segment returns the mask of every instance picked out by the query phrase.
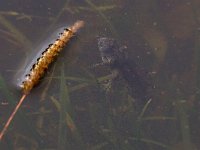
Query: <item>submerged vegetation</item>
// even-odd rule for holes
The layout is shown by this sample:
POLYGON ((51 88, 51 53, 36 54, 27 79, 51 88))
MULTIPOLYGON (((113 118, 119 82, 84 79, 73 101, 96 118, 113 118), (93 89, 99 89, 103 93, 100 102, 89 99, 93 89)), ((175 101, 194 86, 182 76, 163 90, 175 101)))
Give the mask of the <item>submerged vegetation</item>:
POLYGON ((20 96, 19 92, 11 86, 9 82, 19 58, 28 57, 30 52, 37 42, 38 37, 42 37, 51 32, 59 26, 65 24, 69 24, 79 19, 84 20, 86 24, 84 30, 74 37, 76 42, 68 46, 65 51, 57 60, 42 80, 40 85, 33 90, 17 114, 5 137, 0 143, 0 149, 19 150, 26 149, 35 150, 39 149, 50 150, 56 149, 63 150, 69 149, 102 150, 112 149, 119 150, 134 150, 168 149, 172 150, 185 149, 198 149, 200 136, 199 127, 200 122, 199 117, 199 71, 200 66, 199 62, 200 36, 196 29, 200 24, 198 20, 200 3, 196 1, 190 2, 179 2, 173 3, 167 0, 163 2, 133 0, 117 0, 114 4, 110 1, 106 0, 99 2, 92 0, 87 0, 80 2, 67 0, 58 2, 55 6, 54 1, 47 3, 26 2, 20 10, 11 8, 6 3, 1 5, 9 9, 0 11, 0 35, 2 53, 1 57, 8 57, 0 63, 9 64, 1 68, 0 81, 0 128, 2 129, 8 117, 15 106, 20 96), (149 98, 140 109, 135 108, 135 99, 127 88, 126 82, 117 78, 116 86, 112 87, 110 82, 113 78, 110 68, 105 66, 97 66, 101 61, 97 46, 97 37, 101 36, 112 37, 128 47, 127 51, 141 69, 147 72, 149 84, 148 90, 149 98), (12 53, 16 56, 11 60, 6 48, 12 49, 12 53), (38 12, 33 11, 36 7, 38 12))

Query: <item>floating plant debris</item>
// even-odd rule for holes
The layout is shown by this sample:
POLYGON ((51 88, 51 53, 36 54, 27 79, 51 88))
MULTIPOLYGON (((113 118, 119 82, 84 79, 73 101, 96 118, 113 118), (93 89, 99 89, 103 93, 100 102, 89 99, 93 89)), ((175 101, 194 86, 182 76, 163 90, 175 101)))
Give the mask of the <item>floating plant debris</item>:
POLYGON ((23 94, 20 100, 12 113, 9 118, 0 134, 0 140, 1 140, 7 129, 13 118, 24 100, 34 86, 38 84, 40 80, 43 76, 49 65, 54 61, 56 57, 59 53, 64 47, 68 42, 80 28, 84 26, 84 22, 82 21, 77 21, 71 27, 64 29, 63 33, 60 33, 60 37, 53 43, 49 45, 49 47, 45 49, 42 53, 42 54, 33 65, 29 73, 27 74, 26 75, 24 79, 20 84, 23 94))

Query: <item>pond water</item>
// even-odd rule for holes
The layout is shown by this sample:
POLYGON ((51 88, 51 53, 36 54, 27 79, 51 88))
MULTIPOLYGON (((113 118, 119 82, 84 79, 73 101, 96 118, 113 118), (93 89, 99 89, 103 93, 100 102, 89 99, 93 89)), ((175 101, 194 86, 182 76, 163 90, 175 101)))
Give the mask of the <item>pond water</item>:
POLYGON ((30 62, 37 59, 38 52, 42 52, 56 39, 63 28, 68 28, 79 19, 85 21, 85 26, 77 32, 46 72, 38 85, 28 95, 7 130, 0 143, 0 149, 5 150, 64 150, 68 149, 77 150, 165 150, 195 150, 200 149, 200 113, 199 92, 200 82, 199 78, 200 72, 200 19, 200 2, 196 0, 164 0, 160 1, 154 0, 103 0, 98 2, 93 0, 75 1, 68 0, 30 1, 17 0, 13 1, 0 1, 0 48, 1 52, 0 59, 0 129, 2 130, 11 113, 22 95, 22 91, 16 86, 19 72, 25 71, 30 62), (103 45, 106 50, 112 50, 105 55, 101 53, 104 49, 98 46, 98 42, 102 37, 115 40, 114 44, 107 47, 103 45), (114 65, 109 62, 110 57, 115 58, 114 65))

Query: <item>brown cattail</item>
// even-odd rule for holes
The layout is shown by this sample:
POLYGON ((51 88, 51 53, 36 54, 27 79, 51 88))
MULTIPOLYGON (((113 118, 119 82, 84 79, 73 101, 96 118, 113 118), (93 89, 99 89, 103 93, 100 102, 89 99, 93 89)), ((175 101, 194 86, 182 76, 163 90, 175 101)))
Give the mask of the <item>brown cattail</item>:
POLYGON ((44 74, 49 65, 50 64, 51 64, 59 53, 71 38, 77 30, 81 28, 84 24, 84 22, 82 21, 77 21, 76 23, 69 28, 64 30, 64 32, 60 34, 60 36, 54 43, 49 45, 49 46, 42 54, 37 60, 37 62, 33 65, 31 71, 30 69, 30 73, 27 74, 25 79, 22 82, 20 86, 22 89, 24 94, 28 94, 32 88, 36 85, 44 74))

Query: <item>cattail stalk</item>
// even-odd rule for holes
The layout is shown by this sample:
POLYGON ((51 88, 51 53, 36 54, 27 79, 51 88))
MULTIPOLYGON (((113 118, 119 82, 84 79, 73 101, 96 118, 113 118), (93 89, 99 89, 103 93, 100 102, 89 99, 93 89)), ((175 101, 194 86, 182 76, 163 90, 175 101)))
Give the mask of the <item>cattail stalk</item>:
POLYGON ((12 113, 9 118, 0 134, 0 141, 1 141, 10 124, 14 117, 16 113, 22 104, 24 100, 29 93, 35 85, 37 85, 45 73, 49 66, 55 59, 60 52, 68 42, 80 28, 84 26, 84 22, 82 21, 76 21, 70 28, 66 28, 63 33, 61 33, 59 38, 52 44, 49 45, 49 46, 42 54, 37 60, 35 64, 32 67, 30 71, 31 72, 27 74, 25 79, 24 79, 20 85, 20 86, 22 90, 23 94, 20 100, 12 113))

